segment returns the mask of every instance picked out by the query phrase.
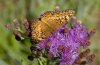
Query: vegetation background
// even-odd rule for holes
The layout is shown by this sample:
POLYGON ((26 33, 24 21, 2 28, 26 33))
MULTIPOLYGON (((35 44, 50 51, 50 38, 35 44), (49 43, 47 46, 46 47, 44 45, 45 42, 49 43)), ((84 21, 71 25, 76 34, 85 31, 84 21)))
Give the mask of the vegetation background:
POLYGON ((23 24, 22 26, 22 21, 23 19, 27 19, 29 22, 31 18, 35 18, 35 19, 40 17, 40 14, 44 12, 44 11, 48 11, 52 10, 54 11, 56 6, 58 6, 60 7, 60 11, 68 9, 75 9, 76 12, 74 16, 78 17, 77 18, 77 20, 81 20, 83 25, 87 27, 89 33, 92 29, 96 29, 97 30, 95 35, 90 39, 91 45, 88 47, 91 49, 91 53, 95 54, 96 56, 93 63, 89 65, 100 65, 100 0, 0 0, 0 65, 19 65, 23 64, 28 65, 37 65, 38 63, 39 62, 35 59, 34 61, 29 61, 27 58, 27 57, 31 52, 29 47, 33 45, 30 43, 30 40, 19 41, 15 40, 15 38, 13 34, 13 31, 11 31, 6 28, 5 27, 6 23, 7 24, 15 25, 13 23, 13 19, 17 18, 19 22, 22 29, 25 30, 23 24))

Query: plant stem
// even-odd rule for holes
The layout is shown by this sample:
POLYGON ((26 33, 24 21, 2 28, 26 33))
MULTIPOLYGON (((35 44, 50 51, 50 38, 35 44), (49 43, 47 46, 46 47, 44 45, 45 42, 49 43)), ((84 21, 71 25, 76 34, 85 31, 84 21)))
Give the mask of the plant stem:
POLYGON ((38 60, 40 64, 41 65, 43 65, 41 60, 38 58, 38 60))

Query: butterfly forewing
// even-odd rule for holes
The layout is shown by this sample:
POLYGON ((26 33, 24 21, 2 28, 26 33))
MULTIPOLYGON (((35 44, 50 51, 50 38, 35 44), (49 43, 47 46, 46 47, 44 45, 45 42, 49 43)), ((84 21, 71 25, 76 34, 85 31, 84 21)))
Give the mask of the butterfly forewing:
POLYGON ((41 20, 47 24, 48 25, 54 28, 58 28, 62 26, 67 22, 65 21, 68 21, 71 16, 74 15, 75 11, 72 9, 67 9, 69 10, 59 11, 57 12, 49 11, 43 14, 43 16, 41 16, 41 20))

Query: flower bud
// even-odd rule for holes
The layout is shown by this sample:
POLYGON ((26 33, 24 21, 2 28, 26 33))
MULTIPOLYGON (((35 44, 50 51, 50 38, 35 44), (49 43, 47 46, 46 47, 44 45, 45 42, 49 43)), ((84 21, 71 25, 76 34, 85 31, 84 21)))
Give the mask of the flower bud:
POLYGON ((27 20, 28 19, 24 19, 22 22, 26 30, 27 29, 28 31, 29 25, 29 24, 27 20))
POLYGON ((19 32, 18 34, 18 31, 14 31, 13 34, 16 36, 18 36, 19 32))
POLYGON ((36 47, 32 46, 30 48, 31 51, 35 50, 35 48, 36 47))
POLYGON ((35 19, 33 18, 31 18, 30 21, 31 22, 35 21, 35 19))
POLYGON ((26 30, 28 30, 29 26, 29 24, 25 24, 27 25, 24 25, 26 30))
POLYGON ((84 52, 82 53, 83 57, 86 57, 88 55, 86 54, 88 53, 84 52))
POLYGON ((19 24, 17 19, 14 19, 13 22, 16 27, 19 27, 19 24))
POLYGON ((81 60, 79 58, 75 60, 76 65, 77 64, 80 64, 81 62, 81 60))
POLYGON ((96 33, 96 29, 94 29, 90 32, 92 33, 96 33))
POLYGON ((57 49, 58 51, 62 51, 63 49, 63 45, 59 45, 57 49))
POLYGON ((94 29, 90 32, 89 36, 91 37, 96 33, 96 29, 94 29))
POLYGON ((48 53, 47 56, 47 58, 52 58, 52 53, 48 53))
POLYGON ((28 56, 28 59, 32 61, 34 60, 34 57, 32 56, 28 56))
POLYGON ((83 24, 82 23, 82 21, 78 20, 77 23, 79 25, 83 24))
POLYGON ((71 23, 72 27, 75 26, 76 17, 74 15, 71 20, 71 23))
POLYGON ((77 47, 76 46, 75 52, 79 52, 79 48, 77 47))
POLYGON ((87 60, 92 59, 96 58, 95 57, 95 55, 93 54, 89 56, 88 55, 87 60))
POLYGON ((50 48, 52 43, 48 41, 46 44, 47 48, 50 48))
POLYGON ((79 58, 82 59, 83 57, 82 53, 81 55, 80 53, 79 58))
POLYGON ((86 52, 89 53, 92 51, 89 49, 87 49, 86 52))
POLYGON ((65 28, 64 31, 66 33, 70 32, 69 31, 69 28, 65 28))
POLYGON ((26 31, 25 35, 26 33, 26 36, 30 36, 31 31, 26 31))
POLYGON ((85 44, 88 46, 90 46, 91 43, 89 41, 85 44))
POLYGON ((23 25, 26 25, 27 23, 27 19, 25 19, 22 21, 23 25))
POLYGON ((92 53, 91 58, 94 59, 95 57, 94 53, 93 55, 92 53))
POLYGON ((40 57, 42 57, 42 54, 39 50, 38 55, 40 57))
POLYGON ((91 63, 94 61, 91 59, 90 59, 86 62, 91 63))
POLYGON ((82 61, 81 64, 82 65, 86 65, 87 64, 86 61, 82 61))
POLYGON ((55 8, 55 12, 58 12, 59 10, 59 6, 56 6, 55 8))
POLYGON ((87 38, 85 39, 90 40, 90 37, 88 36, 85 37, 87 38))
POLYGON ((5 27, 11 30, 16 29, 14 27, 8 24, 6 24, 5 27))
POLYGON ((37 47, 43 50, 44 48, 45 50, 46 45, 43 43, 37 44, 38 46, 37 47))
POLYGON ((17 36, 15 36, 15 39, 18 41, 22 40, 21 39, 21 37, 17 36))

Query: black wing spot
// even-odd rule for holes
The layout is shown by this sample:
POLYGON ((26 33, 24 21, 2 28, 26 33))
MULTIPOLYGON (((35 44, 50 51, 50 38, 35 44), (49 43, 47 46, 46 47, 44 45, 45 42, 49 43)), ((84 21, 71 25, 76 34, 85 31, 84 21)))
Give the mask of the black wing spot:
POLYGON ((38 19, 41 21, 41 18, 38 19))

